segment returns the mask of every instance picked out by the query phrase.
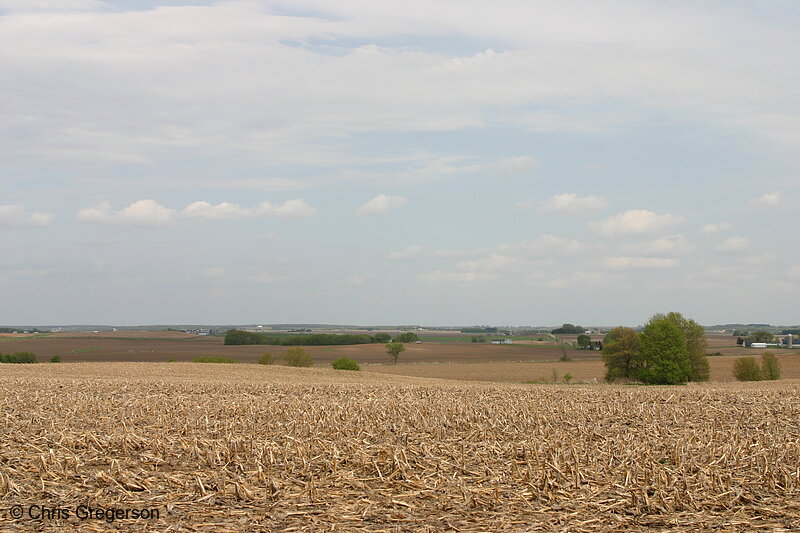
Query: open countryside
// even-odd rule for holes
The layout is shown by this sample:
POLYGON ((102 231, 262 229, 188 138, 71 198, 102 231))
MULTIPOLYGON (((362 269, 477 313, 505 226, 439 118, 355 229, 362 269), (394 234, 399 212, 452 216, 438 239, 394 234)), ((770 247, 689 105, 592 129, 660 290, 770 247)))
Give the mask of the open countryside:
MULTIPOLYGON (((565 374, 571 374, 574 381, 602 382, 605 368, 598 351, 574 349, 576 335, 563 336, 569 361, 561 361, 562 347, 552 341, 514 340, 513 344, 501 345, 470 343, 470 335, 450 335, 422 335, 423 343, 407 343, 396 365, 391 364, 384 345, 379 343, 342 346, 304 346, 317 366, 329 366, 332 361, 344 356, 358 361, 366 372, 461 380, 505 382, 552 381, 554 370, 560 382, 565 374)), ((173 331, 51 333, 24 336, 0 334, 0 353, 31 352, 38 356, 39 361, 46 361, 58 354, 63 362, 187 362, 199 356, 224 357, 245 364, 254 364, 265 351, 271 353, 278 365, 289 347, 264 345, 225 346, 222 337, 194 335, 173 331)), ((707 335, 707 353, 716 355, 709 356, 710 378, 714 382, 734 381, 733 370, 734 361, 741 356, 757 356, 767 350, 737 347, 735 335, 707 335)), ((800 379, 800 351, 773 350, 782 365, 782 377, 789 379, 800 379)), ((602 340, 602 335, 594 335, 593 340, 602 340)))

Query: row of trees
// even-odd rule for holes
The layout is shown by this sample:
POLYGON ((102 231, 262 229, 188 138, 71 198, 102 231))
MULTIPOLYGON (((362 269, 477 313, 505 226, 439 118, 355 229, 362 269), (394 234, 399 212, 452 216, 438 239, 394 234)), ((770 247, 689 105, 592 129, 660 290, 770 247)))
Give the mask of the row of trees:
POLYGON ((604 337, 602 353, 606 368, 606 380, 636 380, 651 384, 677 384, 689 381, 707 381, 709 377, 709 366, 705 352, 706 342, 703 328, 696 321, 684 318, 680 313, 672 312, 665 314, 655 314, 644 327, 641 333, 626 327, 616 327, 604 337))
MULTIPOLYGON (((224 338, 224 345, 272 345, 295 346, 315 346, 346 345, 379 343, 383 344, 392 341, 392 337, 386 333, 378 333, 373 336, 362 334, 296 334, 280 335, 246 331, 233 329, 227 332, 224 338)), ((398 335, 394 338, 394 342, 414 342, 420 339, 414 332, 406 332, 398 335)))
POLYGON ((552 334, 580 334, 585 333, 586 329, 582 326, 566 323, 562 325, 562 326, 551 331, 552 334))

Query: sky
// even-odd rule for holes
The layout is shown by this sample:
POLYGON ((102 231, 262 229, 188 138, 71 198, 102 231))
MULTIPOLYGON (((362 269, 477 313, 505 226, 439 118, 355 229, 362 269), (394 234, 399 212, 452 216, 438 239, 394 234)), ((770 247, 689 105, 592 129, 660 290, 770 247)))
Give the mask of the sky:
POLYGON ((677 311, 704 324, 743 322, 800 324, 800 243, 797 233, 800 181, 800 3, 789 0, 734 1, 570 0, 544 1, 196 1, 0 0, 0 325, 99 324, 103 325, 289 323, 469 325, 642 324, 656 312, 677 311))

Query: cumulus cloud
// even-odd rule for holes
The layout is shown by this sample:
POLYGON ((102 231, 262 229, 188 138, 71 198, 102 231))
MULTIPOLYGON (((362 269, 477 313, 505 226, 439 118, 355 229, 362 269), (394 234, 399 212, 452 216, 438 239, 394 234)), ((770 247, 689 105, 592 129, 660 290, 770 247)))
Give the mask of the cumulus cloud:
POLYGON ((589 195, 591 196, 580 197, 576 194, 572 193, 565 193, 552 196, 550 199, 540 204, 539 211, 543 213, 575 215, 577 214, 594 212, 606 208, 608 203, 605 199, 597 196, 589 195))
POLYGON ((642 251, 647 254, 654 255, 682 255, 690 252, 695 249, 685 236, 681 234, 676 234, 656 239, 647 243, 642 247, 642 251))
POLYGON ((85 208, 79 211, 77 218, 82 221, 86 222, 117 225, 124 225, 145 227, 150 226, 164 226, 174 221, 177 216, 177 212, 162 205, 151 199, 137 201, 118 211, 114 211, 109 202, 100 202, 94 206, 85 208))
POLYGON ((387 258, 392 259, 405 259, 417 256, 421 254, 424 248, 420 245, 415 244, 408 247, 402 250, 396 251, 392 251, 387 254, 387 258))
POLYGON ((190 204, 180 211, 168 208, 151 199, 137 201, 115 212, 107 201, 79 210, 78 219, 85 222, 142 227, 168 225, 180 219, 200 219, 211 220, 234 219, 257 217, 308 217, 316 214, 316 209, 301 199, 289 200, 278 206, 265 201, 252 208, 246 208, 239 205, 225 202, 215 205, 205 201, 197 201, 190 204))
POLYGON ((0 205, 0 227, 12 228, 13 227, 43 227, 51 224, 54 218, 53 214, 37 212, 30 212, 24 206, 18 205, 0 205))
POLYGON ((712 234, 725 231, 732 229, 732 225, 728 222, 721 222, 719 223, 712 223, 704 225, 699 231, 700 233, 705 234, 712 234))
POLYGON ((658 215, 652 211, 642 210, 630 210, 613 216, 598 222, 593 222, 588 225, 589 229, 598 234, 605 237, 610 237, 630 235, 639 235, 653 233, 678 224, 682 223, 685 219, 670 214, 658 215))
POLYGON ((401 196, 391 196, 384 194, 380 194, 365 203, 357 209, 356 214, 361 215, 384 215, 391 211, 402 207, 406 202, 406 198, 401 196))
POLYGON ((609 268, 615 270, 649 270, 654 269, 658 270, 665 269, 671 269, 677 267, 679 263, 679 259, 673 258, 644 257, 618 256, 613 257, 608 257, 604 259, 604 264, 609 268))
POLYGON ((761 197, 754 199, 750 200, 749 203, 751 206, 762 207, 776 206, 780 203, 781 193, 776 191, 777 192, 765 193, 761 197))
POLYGON ((744 252, 750 249, 750 242, 747 238, 740 236, 732 236, 721 243, 714 248, 715 251, 725 253, 737 253, 744 252))

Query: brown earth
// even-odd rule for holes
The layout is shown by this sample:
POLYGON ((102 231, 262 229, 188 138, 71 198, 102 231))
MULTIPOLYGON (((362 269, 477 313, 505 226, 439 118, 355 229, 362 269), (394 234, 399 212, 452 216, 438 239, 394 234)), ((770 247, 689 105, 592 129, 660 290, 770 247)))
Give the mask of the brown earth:
MULTIPOLYGON (((546 361, 428 364, 366 365, 362 368, 368 372, 409 376, 471 381, 482 381, 515 383, 526 382, 546 383, 553 382, 553 370, 558 383, 563 383, 565 373, 572 376, 571 382, 595 383, 604 381, 605 368, 601 360, 567 361, 546 361)), ((733 374, 734 361, 740 356, 709 356, 710 372, 710 381, 715 382, 730 382, 735 381, 733 374)), ((775 352, 781 367, 781 379, 800 379, 800 349, 797 353, 787 353, 775 352)), ((754 356, 758 360, 760 353, 750 350, 747 355, 754 356)))
MULTIPOLYGON (((1 340, 0 352, 7 353, 26 351, 36 354, 40 361, 46 361, 58 353, 64 362, 97 362, 132 361, 163 362, 173 358, 179 361, 189 361, 198 356, 219 356, 231 358, 242 363, 255 363, 264 352, 269 352, 276 358, 281 357, 290 347, 261 345, 225 346, 221 337, 199 336, 175 332, 157 332, 152 335, 141 334, 133 336, 125 331, 114 334, 87 334, 78 336, 70 334, 60 334, 1 340)), ((435 362, 540 361, 557 360, 563 355, 557 346, 503 345, 460 343, 423 343, 419 344, 406 344, 406 349, 400 356, 400 361, 412 363, 435 362)), ((389 359, 384 344, 333 346, 308 346, 304 348, 314 359, 317 364, 326 365, 339 357, 346 356, 368 364, 387 363, 389 359)), ((568 356, 576 360, 597 359, 600 355, 596 352, 567 350, 568 356)))
POLYGON ((800 531, 800 381, 707 384, 673 387, 515 385, 434 380, 317 368, 179 363, 70 363, 3 366, 0 376, 0 532, 108 532, 184 533, 293 531, 304 532, 481 532, 560 531, 573 533, 723 531, 800 531), (99 510, 151 510, 146 518, 123 517, 110 521, 107 513, 87 519, 78 516, 79 504, 99 510), (33 505, 61 511, 41 520, 40 508, 33 505))

